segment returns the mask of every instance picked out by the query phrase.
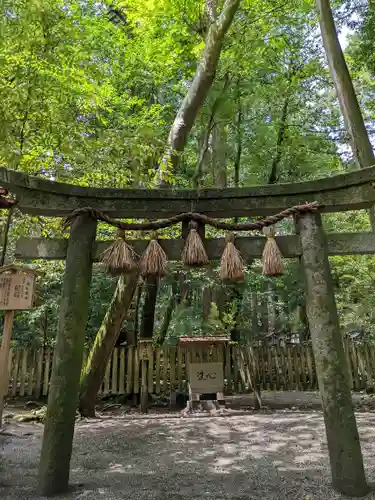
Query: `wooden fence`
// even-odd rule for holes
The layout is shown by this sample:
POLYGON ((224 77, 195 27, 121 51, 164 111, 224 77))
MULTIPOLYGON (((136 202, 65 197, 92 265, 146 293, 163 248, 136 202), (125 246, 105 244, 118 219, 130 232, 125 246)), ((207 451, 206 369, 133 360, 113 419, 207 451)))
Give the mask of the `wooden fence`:
MULTIPOLYGON (((169 394, 173 390, 186 390, 188 366, 190 362, 224 361, 225 393, 230 394, 249 391, 249 372, 258 374, 261 390, 314 390, 318 388, 311 345, 294 345, 283 348, 277 346, 252 348, 244 346, 227 345, 229 346, 215 346, 210 349, 170 347, 165 349, 149 347, 150 362, 145 375, 148 381, 149 392, 155 394, 169 394)), ((35 398, 47 396, 52 364, 53 350, 39 351, 32 351, 25 349, 11 350, 9 362, 9 397, 24 396, 35 398)), ((107 368, 100 392, 104 395, 111 394, 130 394, 139 392, 141 380, 139 352, 137 347, 123 347, 115 349, 107 368)), ((357 391, 367 388, 374 388, 375 374, 375 346, 361 345, 346 341, 344 344, 347 360, 350 366, 349 377, 352 388, 357 391)))

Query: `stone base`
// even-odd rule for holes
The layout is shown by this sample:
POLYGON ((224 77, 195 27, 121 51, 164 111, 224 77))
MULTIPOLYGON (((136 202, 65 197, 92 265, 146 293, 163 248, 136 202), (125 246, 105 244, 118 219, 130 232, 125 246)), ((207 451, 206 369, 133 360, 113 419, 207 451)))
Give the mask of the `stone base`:
POLYGON ((212 400, 200 399, 188 400, 186 407, 182 412, 187 414, 196 413, 210 413, 219 411, 225 409, 225 405, 224 401, 212 400))
POLYGON ((219 405, 217 401, 206 401, 196 404, 197 402, 193 401, 189 401, 186 408, 181 411, 181 416, 185 417, 192 416, 190 417, 209 416, 223 416, 230 411, 223 406, 219 405))

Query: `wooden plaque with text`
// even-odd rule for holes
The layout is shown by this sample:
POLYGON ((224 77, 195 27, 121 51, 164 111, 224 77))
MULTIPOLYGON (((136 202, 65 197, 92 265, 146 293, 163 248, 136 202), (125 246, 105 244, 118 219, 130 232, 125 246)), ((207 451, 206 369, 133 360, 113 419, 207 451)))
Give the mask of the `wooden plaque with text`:
POLYGON ((33 307, 35 286, 35 273, 15 268, 4 268, 0 270, 0 310, 16 310, 29 309, 33 307))

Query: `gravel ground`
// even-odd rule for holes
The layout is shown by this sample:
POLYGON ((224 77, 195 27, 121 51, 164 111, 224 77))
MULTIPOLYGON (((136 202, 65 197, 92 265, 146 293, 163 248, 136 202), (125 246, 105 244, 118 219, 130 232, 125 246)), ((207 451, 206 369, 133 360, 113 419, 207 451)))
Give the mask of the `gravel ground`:
MULTIPOLYGON (((330 488, 329 469, 322 416, 320 412, 279 411, 272 413, 251 413, 233 416, 203 418, 199 417, 175 418, 157 415, 152 418, 124 417, 107 417, 100 420, 78 422, 76 430, 71 468, 72 491, 61 499, 112 500, 128 499, 143 500, 222 500, 226 499, 261 500, 336 500, 345 499, 330 488)), ((13 436, 0 436, 0 498, 10 500, 35 500, 42 497, 35 496, 38 462, 43 428, 41 424, 11 424, 7 429, 13 436)), ((362 413, 357 415, 367 475, 370 482, 375 482, 375 413, 362 413)), ((375 493, 370 493, 366 499, 375 499, 375 493)))

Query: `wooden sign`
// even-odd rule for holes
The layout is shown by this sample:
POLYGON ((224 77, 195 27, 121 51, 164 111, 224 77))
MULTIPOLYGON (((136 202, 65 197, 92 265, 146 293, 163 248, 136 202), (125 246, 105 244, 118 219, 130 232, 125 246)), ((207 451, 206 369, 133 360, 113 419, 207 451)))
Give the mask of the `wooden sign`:
POLYGON ((224 385, 223 362, 219 363, 190 363, 189 368, 189 379, 190 389, 192 392, 201 394, 206 393, 223 392, 224 385))
POLYGON ((10 266, 5 268, 0 269, 0 310, 16 310, 29 309, 33 307, 33 303, 35 286, 35 272, 29 271, 10 266))
POLYGON ((0 429, 3 426, 2 417, 4 406, 4 400, 8 391, 8 363, 12 330, 15 310, 25 309, 29 309, 33 307, 35 287, 35 281, 36 273, 34 270, 13 265, 0 267, 0 310, 5 310, 2 342, 0 348, 0 429))
POLYGON ((149 361, 152 355, 152 349, 151 349, 153 340, 151 339, 144 339, 139 341, 139 354, 140 360, 147 361, 149 361))

